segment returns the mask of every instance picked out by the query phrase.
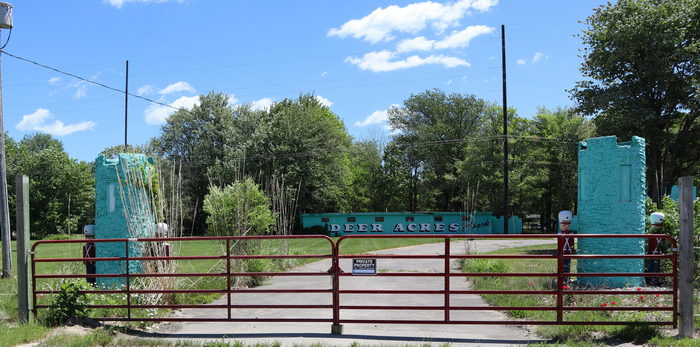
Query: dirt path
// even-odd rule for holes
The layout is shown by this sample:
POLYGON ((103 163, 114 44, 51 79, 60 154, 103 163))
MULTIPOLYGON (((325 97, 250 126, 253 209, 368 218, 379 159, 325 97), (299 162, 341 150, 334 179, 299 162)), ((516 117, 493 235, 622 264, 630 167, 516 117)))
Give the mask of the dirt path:
MULTIPOLYGON (((318 343, 328 346, 346 346, 356 341, 362 345, 387 345, 425 344, 440 345, 446 343, 456 346, 510 346, 542 342, 520 327, 493 325, 407 325, 344 324, 342 335, 330 335, 330 323, 239 323, 235 322, 215 323, 199 323, 183 322, 156 326, 151 333, 144 333, 143 337, 155 337, 171 339, 201 339, 230 342, 237 341, 248 343, 277 341, 284 346, 318 343)), ((341 289, 379 289, 442 290, 444 280, 439 277, 409 278, 391 277, 356 276, 352 277, 341 277, 341 289)), ((431 306, 443 304, 443 295, 358 295, 346 294, 341 297, 341 305, 431 306)), ((313 294, 234 294, 233 304, 331 304, 331 295, 327 293, 313 294)), ((343 310, 340 319, 392 319, 435 320, 442 319, 444 312, 423 310, 409 311, 393 311, 343 310)), ((503 313, 487 309, 488 305, 477 295, 451 295, 451 304, 463 306, 484 306, 485 311, 452 311, 450 318, 454 320, 506 320, 503 313)), ((444 260, 378 259, 378 271, 400 272, 404 271, 441 272, 444 266, 444 260)), ((247 309, 233 311, 234 317, 283 318, 302 317, 331 318, 331 309, 275 310, 247 309)), ((310 277, 275 277, 259 289, 288 288, 330 288, 328 277, 310 277)), ((552 240, 476 240, 470 250, 482 253, 504 248, 550 243, 552 240)), ((444 245, 439 243, 399 248, 375 252, 379 254, 442 254, 444 245)), ((226 309, 186 309, 174 313, 172 317, 226 317, 226 309)), ((330 260, 325 260, 303 266, 292 271, 324 271, 330 268, 330 260)), ((467 282, 460 278, 451 278, 451 288, 455 290, 469 290, 467 282)), ((464 254, 465 241, 456 241, 451 246, 452 254, 464 254)), ((347 272, 351 271, 350 259, 341 261, 341 268, 347 272)), ((211 304, 226 304, 226 298, 222 297, 211 304)), ((456 262, 452 266, 452 272, 459 272, 456 262)))

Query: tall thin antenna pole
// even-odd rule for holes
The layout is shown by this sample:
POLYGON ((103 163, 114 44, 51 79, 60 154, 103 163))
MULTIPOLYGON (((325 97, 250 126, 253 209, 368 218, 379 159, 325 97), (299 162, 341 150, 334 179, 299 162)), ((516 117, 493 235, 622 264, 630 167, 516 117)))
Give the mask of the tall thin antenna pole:
POLYGON ((125 96, 124 119, 125 123, 124 128, 124 150, 126 150, 128 145, 127 137, 128 133, 128 106, 129 84, 129 63, 127 59, 126 61, 125 80, 126 80, 125 87, 125 96))
POLYGON ((501 25, 502 39, 502 65, 503 97, 503 125, 504 147, 504 165, 503 169, 504 181, 504 235, 509 233, 509 169, 508 150, 508 123, 507 100, 506 75, 506 60, 505 37, 505 29, 504 25, 501 25))

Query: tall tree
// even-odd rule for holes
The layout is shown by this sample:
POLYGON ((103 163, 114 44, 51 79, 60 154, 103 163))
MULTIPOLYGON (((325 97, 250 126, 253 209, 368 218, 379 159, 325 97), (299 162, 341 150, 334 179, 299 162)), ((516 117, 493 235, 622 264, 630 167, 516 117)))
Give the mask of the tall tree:
MULTIPOLYGON (((80 226, 92 223, 94 219, 94 177, 92 165, 72 159, 63 151, 61 142, 48 135, 40 134, 27 136, 8 152, 8 176, 13 177, 17 174, 24 174, 30 177, 30 198, 31 232, 34 237, 43 237, 50 234, 62 233, 66 234, 79 232, 80 226)), ((14 184, 14 179, 9 182, 14 184)))
POLYGON ((227 143, 221 148, 225 154, 220 163, 209 170, 210 176, 220 184, 226 184, 246 176, 255 177, 256 181, 264 184, 273 176, 283 179, 287 187, 299 188, 298 207, 300 211, 313 212, 331 212, 348 211, 349 161, 348 155, 351 139, 339 117, 319 102, 315 96, 306 94, 296 99, 286 99, 271 105, 268 109, 261 111, 252 111, 248 106, 235 109, 232 130, 228 132, 227 143))
POLYGON ((382 149, 377 141, 365 140, 363 141, 353 142, 349 150, 349 165, 350 185, 348 191, 348 203, 350 207, 350 211, 357 212, 382 211, 385 200, 382 178, 382 149))
POLYGON ((700 101, 700 0, 621 0, 616 3, 609 3, 598 8, 586 21, 587 27, 580 36, 584 43, 582 71, 587 80, 578 82, 572 92, 579 105, 578 109, 585 115, 593 116, 600 135, 615 135, 626 138, 636 135, 644 137, 648 144, 647 150, 648 174, 650 194, 657 203, 676 177, 690 173, 700 158, 700 149, 697 145, 697 139, 700 135, 700 101))
POLYGON ((208 168, 223 159, 225 146, 229 143, 227 136, 230 131, 233 120, 232 109, 229 103, 229 97, 222 93, 211 92, 207 95, 201 95, 198 105, 193 106, 191 110, 182 109, 171 115, 161 130, 161 136, 155 140, 153 145, 158 147, 163 157, 181 166, 184 183, 183 191, 190 199, 189 203, 190 209, 185 217, 191 220, 191 228, 197 233, 202 233, 204 229, 204 216, 202 208, 203 200, 208 191, 209 181, 207 174, 208 168))
POLYGON ((530 135, 534 136, 520 146, 527 149, 527 153, 523 153, 525 177, 532 182, 528 190, 532 192, 537 192, 538 196, 532 198, 529 211, 542 215, 541 224, 550 232, 556 231, 557 213, 562 210, 575 210, 577 201, 577 172, 578 142, 596 135, 593 122, 578 114, 573 109, 561 109, 549 110, 541 107, 531 123, 530 135))
POLYGON ((53 138, 50 134, 38 133, 30 134, 24 136, 21 142, 22 147, 30 153, 38 153, 45 149, 51 148, 55 148, 61 151, 64 151, 63 145, 60 140, 53 138))
POLYGON ((425 198, 435 199, 433 209, 448 210, 459 210, 463 186, 459 183, 456 162, 465 158, 467 149, 466 140, 476 135, 485 116, 491 107, 489 103, 472 95, 447 94, 437 88, 410 96, 401 107, 393 107, 388 111, 389 123, 400 132, 393 138, 398 148, 415 154, 416 165, 413 169, 415 177, 419 172, 424 178, 424 184, 435 189, 434 196, 425 198))

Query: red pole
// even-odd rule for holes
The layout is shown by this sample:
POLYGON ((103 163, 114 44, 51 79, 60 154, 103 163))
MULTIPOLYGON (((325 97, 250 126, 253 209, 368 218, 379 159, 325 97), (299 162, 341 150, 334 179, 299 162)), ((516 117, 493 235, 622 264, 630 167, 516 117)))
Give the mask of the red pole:
POLYGON ((226 252, 227 280, 227 307, 228 305, 227 311, 227 315, 228 319, 231 319, 231 266, 230 262, 231 258, 230 249, 230 239, 226 239, 226 252))
POLYGON ((445 308, 444 315, 444 319, 446 323, 450 321, 450 268, 450 252, 451 254, 450 245, 450 239, 445 237, 445 248, 444 271, 444 292, 445 290, 444 299, 445 308))
POLYGON ((563 254, 565 241, 562 235, 558 235, 557 242, 557 307, 557 322, 559 323, 563 322, 563 314, 564 298, 563 296, 564 278, 563 274, 564 270, 564 261, 563 254))

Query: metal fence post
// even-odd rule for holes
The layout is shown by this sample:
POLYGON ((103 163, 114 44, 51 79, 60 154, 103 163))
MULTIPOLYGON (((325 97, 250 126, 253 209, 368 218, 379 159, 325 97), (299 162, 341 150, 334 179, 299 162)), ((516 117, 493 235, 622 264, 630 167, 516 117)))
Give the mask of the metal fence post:
POLYGON ((18 289, 18 318, 20 323, 25 323, 29 322, 32 297, 30 291, 31 286, 30 283, 31 278, 29 272, 30 242, 29 201, 29 178, 25 175, 18 174, 16 177, 16 229, 17 251, 17 267, 18 289))
POLYGON ((557 285, 556 322, 560 323, 563 322, 564 296, 564 267, 564 257, 563 259, 564 252, 565 240, 562 233, 557 236, 557 285))
POLYGON ((339 305, 340 307, 339 280, 340 269, 339 260, 339 245, 336 243, 332 243, 332 258, 331 277, 332 291, 333 313, 333 321, 331 329, 331 335, 342 335, 342 326, 340 323, 340 312, 339 305))
POLYGON ((679 216, 680 222, 679 245, 680 260, 679 269, 680 280, 679 281, 679 310, 680 316, 679 333, 680 337, 693 337, 693 292, 694 252, 693 231, 693 212, 694 204, 692 191, 693 185, 693 176, 684 176, 679 179, 679 216))

